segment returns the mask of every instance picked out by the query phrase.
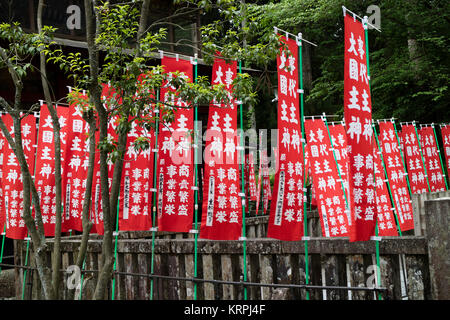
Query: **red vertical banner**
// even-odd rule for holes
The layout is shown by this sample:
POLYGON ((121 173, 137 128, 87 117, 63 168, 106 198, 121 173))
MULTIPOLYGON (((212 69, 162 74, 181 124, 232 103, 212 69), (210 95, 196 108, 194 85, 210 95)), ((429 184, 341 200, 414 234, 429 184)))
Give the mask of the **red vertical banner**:
POLYGON ((396 223, 390 198, 389 191, 387 184, 387 178, 385 175, 384 168, 381 160, 381 156, 379 151, 377 147, 376 141, 373 141, 374 149, 373 156, 374 154, 374 165, 376 189, 377 220, 378 224, 378 236, 396 236, 398 235, 396 223))
MULTIPOLYGON (((204 155, 205 163, 203 193, 202 220, 200 230, 200 237, 217 240, 238 240, 242 232, 242 199, 245 194, 240 194, 240 172, 237 147, 239 143, 239 138, 237 134, 237 102, 233 101, 229 105, 210 103, 204 155)), ((222 59, 216 59, 213 64, 212 75, 212 85, 223 84, 229 92, 231 99, 232 83, 237 73, 237 61, 232 61, 228 63, 222 59)))
MULTIPOLYGON (((258 214, 259 209, 259 205, 261 201, 261 191, 263 196, 262 214, 266 213, 268 208, 269 202, 271 198, 271 190, 268 163, 267 150, 259 150, 259 163, 258 176, 258 180, 256 188, 256 214, 258 214)), ((259 141, 259 145, 262 146, 262 136, 260 133, 259 141)))
POLYGON ((348 236, 350 224, 350 217, 346 208, 344 193, 342 185, 339 181, 339 175, 334 156, 331 148, 331 144, 325 123, 320 119, 309 119, 305 121, 305 130, 311 174, 313 182, 322 231, 323 237, 339 237, 348 236))
MULTIPOLYGON (((100 174, 100 153, 98 149, 99 141, 99 131, 97 131, 95 135, 96 151, 95 158, 94 171, 91 200, 92 204, 91 206, 90 219, 94 224, 91 232, 95 232, 101 235, 104 233, 102 200, 102 192, 100 174)), ((116 90, 109 85, 103 83, 102 88, 102 98, 105 107, 108 111, 117 104, 121 104, 121 98, 116 94, 116 90)), ((113 116, 108 122, 107 131, 108 141, 117 141, 118 137, 116 130, 119 123, 119 116, 113 116)), ((114 165, 109 158, 107 162, 108 172, 108 187, 110 191, 114 169, 114 165)), ((117 210, 115 207, 110 210, 117 210)))
MULTIPOLYGON (((3 155, 2 180, 3 204, 1 208, 2 212, 1 216, 3 221, 1 232, 3 232, 3 227, 6 226, 6 237, 13 239, 24 239, 27 233, 27 229, 23 217, 23 189, 21 169, 18 161, 6 138, 4 138, 2 153, 3 155)), ((33 115, 29 115, 21 120, 22 139, 22 143, 31 176, 34 172, 34 168, 36 149, 36 119, 33 115)), ((13 119, 9 114, 1 116, 12 137, 14 137, 13 119)))
POLYGON ((256 188, 256 208, 255 206, 256 215, 258 215, 260 201, 261 197, 262 183, 263 174, 262 176, 262 155, 261 157, 262 150, 260 150, 259 153, 260 154, 259 161, 258 174, 258 178, 256 188))
POLYGON ((119 227, 121 231, 143 231, 148 230, 152 227, 151 214, 151 208, 152 194, 150 191, 153 179, 153 153, 151 148, 144 151, 136 151, 134 147, 134 143, 138 137, 147 137, 150 146, 154 146, 154 142, 155 138, 153 132, 149 132, 135 121, 132 124, 132 128, 128 135, 127 148, 124 158, 124 173, 122 176, 121 188, 120 192, 119 227))
POLYGON ((268 163, 268 159, 267 155, 266 150, 262 150, 263 167, 262 171, 263 177, 263 213, 267 213, 269 206, 269 202, 272 198, 272 194, 271 187, 269 171, 268 163))
POLYGON ((427 177, 426 176, 422 158, 422 151, 419 145, 419 141, 417 140, 416 129, 415 125, 411 124, 407 125, 402 125, 402 129, 401 134, 404 158, 407 169, 411 190, 412 193, 415 194, 423 193, 428 191, 427 177))
POLYGON ((446 188, 439 155, 435 137, 433 127, 429 126, 426 126, 419 129, 418 132, 421 145, 425 162, 426 169, 430 186, 431 192, 445 191, 446 188))
POLYGON ((3 148, 5 143, 7 143, 6 139, 4 136, 2 131, 0 131, 0 235, 3 233, 4 229, 5 218, 3 210, 3 202, 4 198, 3 195, 3 185, 2 181, 3 177, 3 163, 4 155, 3 148))
POLYGON ((350 190, 349 205, 353 213, 350 234, 350 241, 367 241, 374 234, 376 219, 375 221, 376 210, 373 168, 373 154, 372 138, 373 134, 372 123, 372 113, 371 96, 368 78, 367 67, 365 33, 362 23, 347 14, 344 19, 345 25, 344 102, 344 112, 346 127, 347 141, 349 148, 349 164, 350 190))
POLYGON ((102 235, 104 231, 103 220, 102 198, 101 193, 100 165, 100 154, 98 149, 99 139, 99 132, 97 131, 95 135, 96 151, 94 162, 94 172, 92 185, 91 204, 90 217, 93 223, 93 226, 91 231, 102 235))
POLYGON ((65 229, 70 230, 82 231, 82 211, 86 186, 89 152, 89 127, 86 121, 82 118, 83 106, 83 101, 87 98, 84 96, 80 96, 80 100, 69 105, 68 114, 67 147, 65 151, 64 159, 66 159, 62 176, 62 182, 64 209, 64 223, 65 229))
MULTIPOLYGON (((161 95, 162 99, 165 103, 179 107, 173 110, 174 114, 173 122, 169 123, 161 122, 158 143, 159 148, 158 153, 157 181, 158 187, 158 231, 188 232, 192 229, 194 202, 194 193, 193 189, 194 181, 194 167, 191 132, 193 131, 193 126, 194 116, 192 108, 187 108, 187 104, 183 101, 175 96, 175 88, 166 85, 161 90, 161 95)), ((192 81, 193 77, 192 65, 189 61, 167 57, 164 57, 161 62, 165 71, 171 75, 178 71, 186 77, 188 81, 192 81)), ((163 117, 163 111, 159 115, 163 117)), ((171 107, 165 106, 166 109, 171 107)))
POLYGON ((445 160, 447 171, 447 177, 450 173, 450 125, 445 125, 441 127, 441 133, 443 142, 443 146, 444 150, 445 160))
POLYGON ((390 185, 395 208, 400 225, 400 230, 403 231, 414 229, 414 225, 411 198, 408 188, 405 170, 402 160, 402 156, 399 149, 399 143, 397 139, 394 127, 392 122, 380 122, 379 125, 380 129, 379 140, 380 146, 382 150, 384 162, 390 185))
POLYGON ((278 169, 275 175, 273 199, 271 203, 267 237, 288 241, 296 241, 301 239, 303 235, 303 214, 304 190, 303 182, 304 172, 303 153, 302 149, 299 109, 298 78, 298 46, 295 39, 282 38, 291 53, 287 55, 280 47, 280 52, 277 57, 278 91, 278 153, 276 159, 278 163, 278 169))
POLYGON ((245 177, 246 191, 249 200, 254 201, 256 200, 256 181, 254 163, 254 157, 253 152, 248 153, 246 156, 245 177))
POLYGON ((350 195, 349 184, 349 167, 348 150, 347 139, 345 129, 342 124, 335 124, 330 126, 329 125, 329 129, 333 147, 335 151, 335 155, 341 177, 345 188, 345 192, 348 200, 350 195))
MULTIPOLYGON (((56 219, 56 206, 61 204, 56 204, 55 167, 55 158, 54 137, 52 120, 46 104, 42 104, 40 111, 39 132, 37 147, 37 154, 39 155, 36 160, 36 167, 35 180, 37 191, 40 196, 42 217, 46 236, 54 236, 56 219)), ((60 127, 61 151, 61 167, 65 168, 65 162, 64 155, 67 142, 68 118, 69 108, 65 107, 56 106, 60 127)), ((62 213, 62 232, 67 231, 64 216, 62 213)))

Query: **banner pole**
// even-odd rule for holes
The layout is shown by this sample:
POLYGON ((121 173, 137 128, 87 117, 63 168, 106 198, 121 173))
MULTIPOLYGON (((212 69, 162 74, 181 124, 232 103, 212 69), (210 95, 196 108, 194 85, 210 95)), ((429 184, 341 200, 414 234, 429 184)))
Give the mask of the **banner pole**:
POLYGON ((420 140, 418 134, 417 129, 415 123, 415 121, 413 121, 413 125, 415 130, 416 138, 416 139, 418 142, 420 154, 421 154, 422 164, 424 168, 424 171, 427 183, 429 193, 430 192, 431 192, 430 184, 429 183, 428 173, 427 172, 425 160, 423 154, 420 140))
MULTIPOLYGON (((154 272, 154 258, 155 238, 157 227, 154 226, 157 222, 156 217, 156 200, 157 191, 156 193, 157 181, 157 169, 158 141, 159 123, 159 119, 160 113, 159 106, 160 105, 156 104, 156 108, 158 116, 156 117, 155 130, 155 148, 156 152, 154 152, 154 162, 153 185, 153 204, 152 208, 153 214, 153 222, 151 231, 152 231, 151 259, 151 276, 154 272)), ((150 281, 150 300, 153 300, 153 296, 154 278, 152 277, 150 281)), ((160 92, 157 90, 157 101, 159 101, 160 96, 160 92)))
MULTIPOLYGON (((297 37, 298 50, 299 60, 299 66, 298 70, 299 74, 299 87, 300 101, 300 116, 301 122, 302 140, 303 164, 304 174, 303 191, 303 195, 305 198, 305 191, 307 184, 307 179, 305 153, 305 146, 306 140, 304 118, 304 99, 303 76, 303 68, 302 45, 302 35, 300 32, 297 37)), ((308 233, 307 202, 303 198, 304 208, 304 234, 305 260, 305 284, 308 285, 309 283, 309 263, 308 240, 308 233)), ((306 300, 310 300, 310 294, 308 290, 306 290, 306 300)))
MULTIPOLYGON (((25 288, 26 279, 27 273, 27 269, 25 269, 23 273, 22 293, 21 300, 24 300, 25 288)), ((30 239, 27 235, 27 242, 26 253, 24 266, 27 266, 28 264, 29 248, 30 240, 30 239)))
POLYGON ((85 270, 86 258, 86 256, 83 261, 81 272, 80 290, 79 296, 79 300, 82 300, 83 282, 84 282, 84 275, 83 271, 85 270))
MULTIPOLYGON (((411 188, 409 182, 408 176, 403 156, 403 150, 399 142, 398 134, 396 129, 396 125, 394 119, 391 119, 391 121, 393 124, 393 125, 397 140, 397 144, 398 144, 401 156, 404 169, 404 174, 406 177, 406 179, 410 196, 411 198, 412 191, 411 193, 411 188)), ((399 227, 399 235, 402 236, 401 230, 400 229, 400 225, 396 215, 396 219, 399 227)), ((407 291, 406 278, 406 274, 404 274, 403 277, 405 283, 405 287, 407 291)), ((404 260, 403 259, 403 255, 401 253, 399 256, 400 261, 404 260)), ((393 204, 395 203, 392 198, 392 196, 391 195, 391 200, 393 204)), ((386 173, 386 178, 388 177, 386 173)), ((384 162, 383 160, 383 164, 384 166, 384 162)))
POLYGON ((444 176, 444 180, 446 188, 446 190, 448 190, 448 186, 447 181, 445 176, 445 172, 442 159, 439 145, 438 141, 435 126, 433 122, 432 125, 432 126, 434 134, 435 141, 437 149, 439 156, 442 173, 444 176))
MULTIPOLYGON (((368 40, 369 42, 368 33, 368 17, 364 15, 362 22, 365 34, 365 48, 366 54, 367 74, 369 89, 370 92, 371 90, 371 83, 370 68, 369 51, 369 47, 368 40)), ((376 244, 376 249, 377 271, 377 275, 378 285, 381 285, 381 276, 380 255, 379 251, 378 228, 378 221, 376 221, 375 228, 376 244)), ((381 300, 381 295, 382 294, 378 293, 378 300, 381 300)), ((376 182, 375 184, 375 191, 376 189, 376 182)), ((374 180, 375 178, 375 173, 374 175, 374 180)))
MULTIPOLYGON (((4 228, 2 234, 2 242, 0 255, 0 265, 2 262, 3 260, 4 247, 6 232, 6 225, 5 223, 4 228)), ((2 269, 1 265, 0 266, 0 273, 2 269)))
MULTIPOLYGON (((198 110, 198 106, 196 103, 194 106, 194 150, 193 148, 194 156, 194 177, 195 177, 194 181, 195 185, 194 192, 194 202, 195 200, 194 209, 194 227, 195 231, 194 236, 194 278, 197 278, 198 272, 198 189, 198 181, 197 164, 198 160, 197 158, 197 154, 199 147, 197 144, 197 130, 198 110)), ((195 55, 194 72, 194 82, 197 83, 197 74, 198 70, 197 61, 197 55, 195 55)), ((197 282, 194 282, 194 300, 197 300, 197 282)))
MULTIPOLYGON (((244 283, 247 282, 247 255, 246 250, 246 228, 245 207, 246 205, 245 200, 245 196, 242 199, 242 236, 241 238, 243 242, 243 279, 244 283)), ((240 152, 241 156, 240 161, 242 162, 240 166, 241 166, 241 193, 245 194, 244 173, 245 155, 244 151, 243 138, 243 103, 241 102, 239 103, 240 107, 240 148, 241 148, 240 152)), ((247 288, 248 287, 244 286, 244 300, 247 300, 247 288)), ((239 73, 242 74, 242 62, 243 61, 239 60, 239 73)))

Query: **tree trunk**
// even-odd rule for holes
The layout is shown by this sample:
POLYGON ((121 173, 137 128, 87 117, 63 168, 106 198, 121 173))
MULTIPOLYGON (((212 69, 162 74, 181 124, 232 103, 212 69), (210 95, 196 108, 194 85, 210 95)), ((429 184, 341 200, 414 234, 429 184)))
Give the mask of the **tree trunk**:
MULTIPOLYGON (((81 270, 85 259, 88 245, 89 235, 93 225, 89 218, 90 209, 92 193, 92 185, 94 173, 95 159, 95 137, 96 127, 95 118, 92 111, 89 111, 89 115, 83 118, 89 123, 89 148, 88 169, 86 181, 86 188, 84 198, 82 216, 82 223, 83 231, 79 249, 76 259, 76 264, 81 270)), ((68 296, 67 300, 73 300, 74 296, 75 290, 71 291, 68 292, 68 296)))
MULTIPOLYGON (((56 109, 53 105, 47 78, 45 55, 42 51, 40 54, 40 65, 41 79, 44 95, 52 120, 54 137, 55 153, 55 184, 56 192, 55 231, 53 252, 52 259, 52 277, 54 296, 52 299, 58 299, 59 293, 60 270, 61 264, 61 236, 62 214, 62 188, 61 165, 61 152, 60 129, 59 120, 56 109)), ((44 5, 44 0, 39 0, 37 14, 37 23, 38 33, 42 32, 42 13, 44 5)))

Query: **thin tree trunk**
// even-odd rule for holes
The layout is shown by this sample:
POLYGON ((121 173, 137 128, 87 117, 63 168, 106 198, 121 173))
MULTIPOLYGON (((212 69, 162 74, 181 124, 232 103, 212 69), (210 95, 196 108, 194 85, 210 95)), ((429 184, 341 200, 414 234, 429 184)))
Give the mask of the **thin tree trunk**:
MULTIPOLYGON (((61 165, 61 152, 60 129, 59 120, 56 109, 53 105, 47 78, 45 55, 42 51, 40 54, 40 64, 41 80, 45 98, 50 115, 51 115, 53 127, 55 152, 55 185, 56 191, 55 230, 54 243, 52 259, 52 279, 54 295, 53 299, 58 299, 59 295, 60 267, 61 269, 61 236, 62 214, 62 188, 61 165)), ((39 0, 37 14, 37 23, 38 33, 42 32, 42 13, 44 5, 44 0, 39 0)))
MULTIPOLYGON (((102 247, 102 258, 99 276, 93 298, 97 300, 104 299, 108 282, 111 278, 112 268, 113 264, 112 241, 113 237, 112 232, 112 228, 109 191, 108 180, 107 157, 108 155, 106 150, 100 150, 100 177, 101 185, 104 231, 102 247)), ((99 29, 98 20, 94 15, 94 0, 84 0, 86 21, 86 38, 89 56, 90 74, 91 81, 89 86, 90 98, 97 111, 99 123, 99 137, 100 141, 104 141, 107 137, 108 114, 101 102, 101 95, 100 86, 98 78, 99 66, 99 60, 98 49, 95 43, 95 39, 99 29)))
POLYGON ((47 263, 46 252, 46 242, 41 212, 39 197, 29 170, 28 164, 25 157, 22 142, 20 119, 20 112, 23 83, 16 73, 14 67, 10 62, 4 51, 0 47, 0 54, 7 67, 13 81, 15 88, 14 107, 11 107, 4 99, 0 97, 0 103, 9 113, 13 119, 15 139, 14 140, 0 117, 0 128, 14 153, 19 163, 21 170, 24 191, 23 195, 24 201, 23 217, 32 241, 34 252, 35 250, 36 265, 41 281, 45 298, 50 300, 53 296, 53 288, 51 282, 51 274, 47 263), (30 186, 34 208, 35 206, 35 218, 33 219, 31 215, 31 207, 29 202, 30 196, 30 186))
MULTIPOLYGON (((84 198, 82 216, 82 225, 83 231, 77 257, 76 258, 76 265, 81 269, 85 260, 88 245, 89 235, 93 225, 89 218, 90 208, 91 208, 92 186, 94 173, 95 159, 95 137, 96 127, 95 118, 92 111, 90 111, 88 116, 82 117, 89 123, 89 148, 88 169, 86 181, 86 188, 84 198)), ((68 296, 67 300, 73 300, 75 291, 68 291, 68 296)))

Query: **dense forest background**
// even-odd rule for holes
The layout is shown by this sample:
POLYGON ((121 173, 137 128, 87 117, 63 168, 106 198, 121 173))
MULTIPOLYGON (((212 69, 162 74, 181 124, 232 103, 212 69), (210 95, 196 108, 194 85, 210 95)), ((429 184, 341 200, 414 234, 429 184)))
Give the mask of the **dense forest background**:
MULTIPOLYGON (((372 15, 366 11, 371 4, 380 7, 380 23, 381 33, 373 29, 369 31, 369 44, 373 118, 377 119, 394 117, 401 121, 410 121, 415 120, 421 123, 440 123, 450 121, 450 95, 449 91, 450 65, 449 45, 450 27, 450 1, 442 0, 384 0, 376 1, 354 0, 350 1, 334 0, 285 0, 281 1, 260 1, 248 7, 260 29, 267 31, 275 26, 295 34, 302 32, 304 38, 316 43, 317 47, 304 44, 303 51, 304 59, 305 115, 318 115, 323 113, 343 115, 344 35, 342 5, 362 17, 372 15)), ((276 128, 276 103, 271 102, 276 85, 275 66, 271 66, 265 74, 265 81, 261 81, 260 104, 256 109, 257 128, 276 128), (268 90, 268 79, 273 87, 268 90)))

